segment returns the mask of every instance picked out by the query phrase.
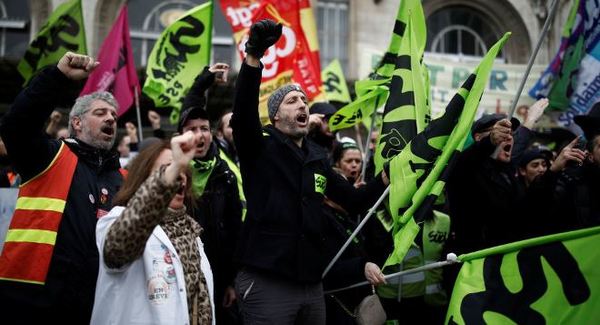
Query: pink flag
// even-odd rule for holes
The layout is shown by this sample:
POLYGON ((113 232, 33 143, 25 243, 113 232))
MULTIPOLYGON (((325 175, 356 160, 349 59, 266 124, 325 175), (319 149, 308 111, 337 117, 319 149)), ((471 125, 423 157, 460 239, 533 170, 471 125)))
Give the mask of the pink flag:
POLYGON ((139 83, 135 69, 131 48, 130 38, 128 24, 127 6, 124 5, 110 32, 102 45, 97 60, 101 63, 90 75, 83 90, 80 95, 84 95, 97 91, 108 91, 112 93, 116 99, 119 105, 118 116, 120 116, 128 110, 134 101, 134 92, 140 89, 139 83))

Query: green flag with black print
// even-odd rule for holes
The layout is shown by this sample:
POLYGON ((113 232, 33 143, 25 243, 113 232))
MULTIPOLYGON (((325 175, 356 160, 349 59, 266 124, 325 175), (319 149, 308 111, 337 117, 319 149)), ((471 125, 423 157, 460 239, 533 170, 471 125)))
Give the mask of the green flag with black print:
POLYGON ((395 69, 391 78, 389 87, 390 93, 385 105, 383 114, 380 134, 374 154, 375 175, 382 170, 385 163, 400 153, 405 147, 419 132, 423 131, 430 117, 427 89, 424 66, 422 62, 423 52, 415 26, 419 25, 418 21, 425 21, 421 6, 415 6, 418 10, 410 11, 408 16, 403 39, 401 43, 399 52, 395 62, 395 69))
POLYGON ((212 0, 191 9, 184 14, 180 18, 165 29, 156 43, 149 57, 146 71, 147 77, 142 91, 152 99, 156 107, 169 107, 173 109, 170 118, 172 125, 177 123, 184 97, 192 86, 195 78, 202 71, 203 67, 209 64, 212 45, 212 0))
POLYGON ((596 324, 600 319, 600 272, 598 266, 600 259, 600 226, 520 241, 459 256, 458 259, 463 263, 454 287, 446 318, 446 324, 596 324))
POLYGON ((333 131, 350 127, 361 121, 364 117, 371 116, 374 111, 383 106, 391 99, 395 99, 402 90, 394 76, 400 74, 399 68, 404 71, 410 68, 398 65, 406 64, 408 56, 416 56, 417 60, 421 59, 424 52, 426 37, 425 19, 420 0, 404 0, 400 3, 391 39, 387 50, 378 66, 368 79, 357 81, 355 87, 357 98, 351 103, 342 108, 330 118, 329 127, 333 131), (413 23, 414 45, 410 46, 406 32, 409 15, 413 15, 413 23))
POLYGON ((400 264, 421 228, 417 225, 423 222, 427 214, 431 212, 433 206, 441 194, 457 156, 462 149, 467 138, 492 68, 493 62, 511 34, 507 32, 488 52, 475 70, 466 80, 447 106, 444 114, 440 117, 431 121, 427 127, 408 143, 402 152, 393 158, 390 163, 390 183, 389 206, 394 224, 392 232, 394 244, 394 250, 386 261, 385 266, 400 264))
POLYGON ((351 98, 343 72, 340 61, 336 59, 331 61, 329 65, 322 70, 321 75, 326 96, 327 100, 332 101, 336 101, 342 103, 347 103, 351 102, 351 98))
POLYGON ((45 24, 41 28, 34 40, 31 43, 17 67, 17 69, 24 79, 25 85, 35 73, 45 67, 51 65, 56 65, 62 56, 69 51, 80 54, 87 54, 86 40, 83 20, 81 0, 73 0, 61 4, 53 11, 45 24))

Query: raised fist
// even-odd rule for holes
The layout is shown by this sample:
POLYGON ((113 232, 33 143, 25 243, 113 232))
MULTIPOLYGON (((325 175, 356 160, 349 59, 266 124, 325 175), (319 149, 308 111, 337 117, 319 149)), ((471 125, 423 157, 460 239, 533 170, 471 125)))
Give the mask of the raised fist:
POLYGON ((251 26, 248 40, 245 48, 245 52, 259 59, 261 58, 269 47, 276 43, 282 34, 282 25, 271 20, 265 19, 255 23, 251 26))
POLYGON ((99 65, 99 62, 95 61, 92 57, 85 55, 78 54, 70 52, 66 52, 63 56, 59 61, 57 65, 58 69, 68 78, 75 81, 80 80, 87 78, 92 71, 99 65))

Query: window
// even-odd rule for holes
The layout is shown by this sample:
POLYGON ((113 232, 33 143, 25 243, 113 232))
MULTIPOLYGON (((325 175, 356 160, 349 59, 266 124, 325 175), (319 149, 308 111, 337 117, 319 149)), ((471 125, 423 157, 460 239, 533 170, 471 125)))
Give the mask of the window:
POLYGON ((29 9, 28 2, 24 1, 25 2, 8 1, 6 4, 4 0, 0 0, 0 57, 18 60, 23 56, 28 47, 30 41, 29 28, 29 9))
MULTIPOLYGON (((427 49, 431 52, 436 53, 479 57, 483 56, 499 37, 485 20, 482 14, 475 10, 470 8, 458 6, 452 6, 440 10, 429 16, 427 20, 428 32, 427 49)), ((503 57, 502 51, 498 57, 503 57)))
POLYGON ((321 66, 323 67, 327 65, 334 59, 339 59, 343 69, 346 70, 348 62, 348 47, 349 15, 349 8, 348 1, 337 1, 331 0, 329 1, 319 1, 317 5, 317 16, 318 34, 320 50, 321 66))

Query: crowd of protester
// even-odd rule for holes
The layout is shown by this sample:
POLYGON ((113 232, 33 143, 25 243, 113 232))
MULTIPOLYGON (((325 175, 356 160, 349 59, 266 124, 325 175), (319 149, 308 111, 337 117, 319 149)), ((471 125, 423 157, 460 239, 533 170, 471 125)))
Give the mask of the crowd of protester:
MULTIPOLYGON (((536 236, 600 225, 600 107, 597 103, 587 115, 574 118, 584 134, 551 149, 535 141, 535 125, 549 103, 545 98, 531 105, 521 121, 501 114, 485 114, 472 124, 472 143, 462 151, 447 183, 445 204, 430 212, 402 264, 381 270, 393 247, 389 213, 382 207, 368 222, 324 279, 321 273, 389 183, 386 168, 375 176, 372 162, 355 141, 330 131, 327 122, 337 109, 330 103, 315 103, 309 108, 305 91, 295 84, 284 85, 270 95, 267 106, 270 125, 262 127, 258 111, 262 64, 260 58, 281 36, 281 26, 267 20, 253 24, 237 80, 233 107, 214 121, 209 118, 205 93, 213 84, 225 82, 229 66, 219 62, 201 71, 183 102, 176 133, 171 137, 161 128, 161 116, 152 110, 147 113, 154 135, 141 141, 135 123, 127 122, 121 137, 117 138, 117 104, 110 93, 99 92, 77 98, 66 119, 63 106, 75 98, 63 98, 99 64, 89 56, 67 53, 55 67, 45 69, 22 90, 0 124, 0 187, 21 187, 12 226, 45 238, 35 245, 5 244, 0 262, 0 305, 20 317, 13 323, 128 324, 355 324, 360 301, 374 292, 378 295, 389 320, 400 320, 408 313, 420 313, 426 323, 442 323, 457 270, 456 266, 386 280, 383 275, 445 259, 446 252, 464 253, 536 236), (366 280, 371 285, 333 293, 325 292, 366 280)), ((366 150, 374 151, 378 133, 375 129, 366 150)))

